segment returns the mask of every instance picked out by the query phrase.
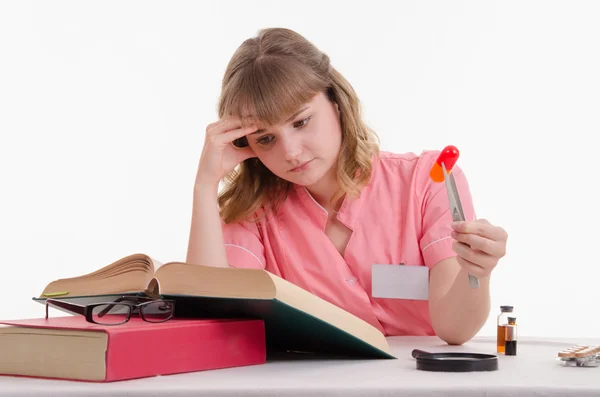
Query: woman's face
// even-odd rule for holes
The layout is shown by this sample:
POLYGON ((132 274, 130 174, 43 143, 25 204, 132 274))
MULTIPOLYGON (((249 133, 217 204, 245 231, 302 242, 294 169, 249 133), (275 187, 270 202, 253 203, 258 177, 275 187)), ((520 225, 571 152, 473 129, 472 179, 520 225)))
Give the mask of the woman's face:
POLYGON ((248 143, 260 161, 272 172, 279 177, 296 184, 304 186, 309 186, 319 181, 336 163, 340 149, 342 136, 339 112, 336 104, 330 101, 324 93, 320 93, 302 107, 284 123, 264 129, 259 130, 247 136, 248 143))

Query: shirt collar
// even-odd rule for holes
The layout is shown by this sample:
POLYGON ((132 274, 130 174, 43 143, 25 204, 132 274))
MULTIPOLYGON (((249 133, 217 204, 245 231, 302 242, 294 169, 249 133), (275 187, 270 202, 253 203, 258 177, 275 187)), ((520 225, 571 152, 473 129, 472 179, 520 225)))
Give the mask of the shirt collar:
MULTIPOLYGON (((349 229, 354 230, 356 223, 360 216, 362 208, 369 195, 376 168, 379 162, 374 158, 373 165, 373 172, 370 180, 362 189, 359 197, 352 197, 348 195, 345 197, 337 214, 337 219, 349 229)), ((305 186, 294 185, 297 196, 304 205, 310 216, 319 223, 324 230, 326 225, 328 214, 325 208, 318 203, 312 196, 305 186)))

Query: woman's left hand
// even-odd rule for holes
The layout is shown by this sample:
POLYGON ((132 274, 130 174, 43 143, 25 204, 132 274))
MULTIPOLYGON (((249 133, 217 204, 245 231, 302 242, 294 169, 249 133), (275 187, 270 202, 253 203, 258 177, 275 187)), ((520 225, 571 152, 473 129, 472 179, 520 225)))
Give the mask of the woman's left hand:
POLYGON ((453 230, 451 235, 454 240, 452 248, 457 255, 457 260, 460 266, 466 269, 469 273, 478 278, 482 278, 489 277, 492 271, 496 266, 499 260, 506 254, 507 232, 501 227, 492 225, 486 219, 479 219, 472 222, 453 222, 452 225, 453 230))

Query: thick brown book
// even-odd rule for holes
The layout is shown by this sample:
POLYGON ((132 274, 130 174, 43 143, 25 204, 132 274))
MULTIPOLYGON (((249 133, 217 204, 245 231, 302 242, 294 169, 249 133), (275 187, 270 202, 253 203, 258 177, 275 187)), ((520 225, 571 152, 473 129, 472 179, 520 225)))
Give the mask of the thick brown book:
POLYGON ((121 259, 94 272, 77 277, 55 280, 48 284, 39 297, 34 298, 42 303, 46 298, 67 299, 80 303, 104 301, 127 294, 140 294, 176 300, 175 316, 197 318, 257 318, 265 321, 268 352, 294 351, 369 358, 394 358, 384 335, 375 327, 352 314, 265 270, 227 267, 217 267, 176 262, 162 263, 144 254, 134 254, 121 259))

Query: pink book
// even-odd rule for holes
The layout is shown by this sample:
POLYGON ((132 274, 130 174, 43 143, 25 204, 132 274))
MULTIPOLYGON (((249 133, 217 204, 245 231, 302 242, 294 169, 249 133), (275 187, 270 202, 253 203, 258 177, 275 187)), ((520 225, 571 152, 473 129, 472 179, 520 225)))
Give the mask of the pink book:
POLYGON ((83 316, 68 316, 0 322, 8 326, 0 326, 0 375, 7 375, 100 382, 105 382, 214 369, 261 364, 266 362, 265 330, 263 320, 241 319, 186 319, 174 318, 162 323, 150 323, 133 316, 126 324, 106 326, 88 323, 83 316))

